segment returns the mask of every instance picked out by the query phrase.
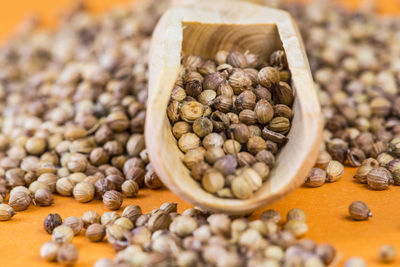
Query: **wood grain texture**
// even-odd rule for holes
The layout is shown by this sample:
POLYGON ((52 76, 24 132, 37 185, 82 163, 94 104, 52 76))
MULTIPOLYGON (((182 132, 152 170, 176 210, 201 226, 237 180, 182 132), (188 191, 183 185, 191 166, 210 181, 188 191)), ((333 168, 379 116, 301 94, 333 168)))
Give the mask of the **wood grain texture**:
POLYGON ((146 128, 146 140, 149 155, 156 170, 165 185, 188 202, 209 210, 234 214, 246 214, 265 204, 275 201, 293 190, 304 181, 316 158, 322 134, 322 120, 319 106, 301 38, 296 25, 287 12, 242 2, 215 2, 203 1, 197 4, 172 8, 162 17, 154 33, 150 51, 149 94, 146 128), (244 200, 219 198, 203 190, 199 184, 191 178, 188 170, 181 161, 183 155, 179 150, 172 134, 166 111, 172 89, 179 71, 181 55, 195 54, 207 58, 213 58, 218 50, 230 50, 249 51, 266 60, 275 49, 285 49, 292 78, 292 85, 296 94, 293 110, 295 114, 289 136, 289 141, 279 154, 276 164, 271 173, 271 177, 250 199, 244 200))

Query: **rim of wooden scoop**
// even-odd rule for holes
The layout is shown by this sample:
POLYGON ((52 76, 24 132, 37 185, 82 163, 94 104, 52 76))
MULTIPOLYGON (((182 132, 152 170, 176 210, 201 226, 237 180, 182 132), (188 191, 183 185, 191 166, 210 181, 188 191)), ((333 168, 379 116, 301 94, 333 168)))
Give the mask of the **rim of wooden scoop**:
POLYGON ((153 166, 163 183, 172 191, 185 200, 201 208, 213 211, 239 215, 251 213, 257 208, 275 201, 292 191, 303 183, 317 157, 322 136, 322 118, 320 108, 300 34, 294 21, 287 12, 244 2, 204 1, 197 4, 188 6, 170 8, 159 21, 152 38, 149 62, 149 94, 145 132, 147 150, 153 166), (183 154, 177 146, 176 140, 172 134, 166 111, 171 92, 179 71, 181 59, 181 52, 204 56, 211 56, 221 49, 227 50, 236 49, 243 52, 247 50, 261 56, 268 56, 276 46, 283 47, 286 54, 296 96, 293 107, 294 116, 288 142, 282 149, 277 157, 275 165, 271 172, 270 177, 252 197, 245 200, 220 198, 206 192, 197 181, 192 178, 189 171, 182 162, 183 154), (226 31, 226 27, 235 27, 230 30, 226 31))

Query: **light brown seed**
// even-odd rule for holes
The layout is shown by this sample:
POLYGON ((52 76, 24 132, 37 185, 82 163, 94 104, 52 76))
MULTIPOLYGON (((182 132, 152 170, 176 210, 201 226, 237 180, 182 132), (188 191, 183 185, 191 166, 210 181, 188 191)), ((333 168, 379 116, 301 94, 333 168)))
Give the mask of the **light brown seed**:
POLYGON ((11 219, 16 213, 12 207, 6 204, 0 204, 0 221, 7 221, 11 219))
POLYGON ((340 162, 335 160, 331 160, 328 164, 326 170, 327 175, 327 179, 325 179, 329 182, 335 182, 339 180, 342 176, 344 172, 344 167, 340 162))
POLYGON ((216 193, 218 191, 223 188, 224 182, 224 176, 218 171, 214 169, 209 169, 211 170, 207 170, 202 178, 202 185, 204 189, 208 192, 212 193, 216 193))

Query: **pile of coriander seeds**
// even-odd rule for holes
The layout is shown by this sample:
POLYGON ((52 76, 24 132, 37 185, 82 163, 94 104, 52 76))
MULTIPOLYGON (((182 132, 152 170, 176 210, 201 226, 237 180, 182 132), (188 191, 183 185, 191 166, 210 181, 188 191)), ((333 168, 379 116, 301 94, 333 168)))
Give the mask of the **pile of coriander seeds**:
POLYGON ((100 259, 95 263, 95 267, 130 266, 136 267, 165 266, 193 267, 198 266, 214 266, 229 267, 252 266, 303 266, 308 267, 327 266, 335 260, 336 254, 335 248, 328 244, 317 244, 309 239, 297 240, 307 232, 306 215, 301 209, 293 209, 288 212, 284 225, 280 227, 281 215, 276 211, 271 209, 264 212, 259 219, 250 221, 246 218, 231 218, 225 214, 213 214, 194 208, 187 209, 181 214, 177 213, 177 203, 167 202, 149 213, 143 214, 140 206, 130 205, 125 208, 121 216, 116 211, 106 212, 101 215, 94 211, 85 212, 81 217, 68 217, 63 222, 59 214, 50 214, 45 218, 44 225, 45 231, 52 235, 52 241, 44 243, 41 249, 41 257, 48 261, 55 261, 67 265, 76 263, 79 253, 73 244, 73 238, 84 231, 88 239, 93 242, 101 242, 105 239, 118 252, 114 260, 104 258, 100 259))
POLYGON ((54 203, 53 193, 73 197, 80 202, 88 202, 94 199, 103 199, 105 206, 113 210, 119 209, 123 197, 136 197, 140 187, 161 188, 162 184, 148 159, 144 139, 144 125, 146 113, 147 89, 147 55, 152 30, 167 4, 155 4, 148 1, 129 8, 117 8, 100 16, 96 16, 84 10, 84 5, 78 5, 63 16, 56 31, 39 28, 36 20, 32 19, 24 23, 19 30, 0 50, 0 109, 1 113, 0 152, 0 202, 9 203, 0 206, 0 220, 8 220, 18 211, 26 210, 32 203, 39 206, 48 206, 54 203))
POLYGON ((314 1, 307 5, 292 3, 284 7, 295 17, 303 37, 325 120, 324 141, 317 164, 306 181, 306 185, 317 187, 331 181, 330 172, 336 175, 342 172, 342 164, 358 168, 354 178, 359 182, 374 190, 386 190, 391 184, 400 185, 400 112, 399 108, 400 98, 399 90, 400 78, 400 20, 393 17, 382 17, 376 14, 371 5, 365 5, 357 12, 351 12, 337 6, 328 1, 314 1), (334 170, 328 169, 334 160, 334 170))
POLYGON ((285 54, 283 50, 274 51, 266 61, 249 52, 227 51, 216 52, 215 58, 207 60, 195 55, 184 56, 182 60, 182 68, 171 94, 170 102, 167 109, 167 114, 171 124, 173 134, 177 140, 178 147, 184 153, 183 162, 190 171, 192 178, 198 181, 206 191, 222 198, 229 198, 248 199, 257 191, 268 178, 271 169, 275 163, 275 158, 281 148, 287 141, 287 135, 290 130, 293 113, 291 108, 294 98, 294 93, 290 85, 290 75, 285 54))

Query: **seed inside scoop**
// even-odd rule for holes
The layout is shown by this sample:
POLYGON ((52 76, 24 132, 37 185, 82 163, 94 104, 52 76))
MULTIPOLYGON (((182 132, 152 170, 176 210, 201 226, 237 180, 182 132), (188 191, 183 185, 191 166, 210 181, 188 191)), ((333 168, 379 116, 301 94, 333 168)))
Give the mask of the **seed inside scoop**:
POLYGON ((242 53, 238 51, 220 51, 216 54, 214 59, 204 59, 199 56, 191 55, 184 57, 182 61, 182 68, 171 94, 170 102, 167 109, 167 114, 172 126, 172 132, 176 139, 179 149, 184 153, 183 162, 190 171, 192 176, 208 192, 223 198, 249 199, 269 177, 270 171, 275 164, 275 158, 287 141, 287 135, 290 130, 293 116, 292 105, 294 98, 294 94, 290 84, 290 75, 285 53, 280 49, 271 54, 269 60, 264 60, 248 52, 242 53))

